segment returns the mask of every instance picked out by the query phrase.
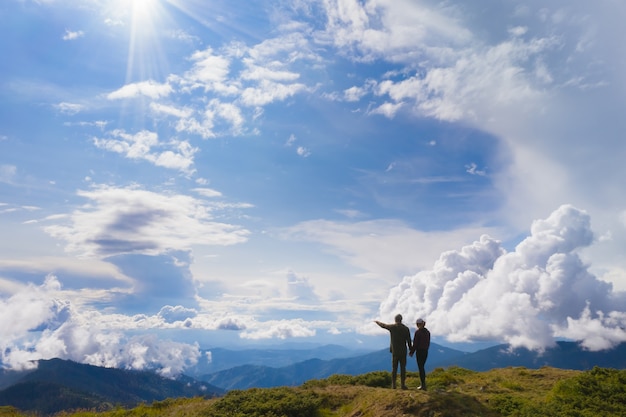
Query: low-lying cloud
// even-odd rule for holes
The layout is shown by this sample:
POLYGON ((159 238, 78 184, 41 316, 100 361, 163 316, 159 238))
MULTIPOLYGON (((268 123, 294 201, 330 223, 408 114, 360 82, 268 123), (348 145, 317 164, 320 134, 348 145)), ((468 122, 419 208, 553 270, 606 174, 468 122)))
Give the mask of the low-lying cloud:
MULTIPOLYGON (((137 370, 144 369, 152 369, 164 376, 173 376, 181 373, 185 368, 195 365, 200 355, 199 347, 195 344, 188 344, 167 340, 163 340, 154 335, 144 335, 128 336, 119 331, 102 328, 95 316, 100 313, 92 311, 78 311, 69 301, 60 299, 61 285, 55 276, 48 276, 41 286, 29 285, 7 299, 0 300, 0 317, 4 318, 0 327, 0 362, 3 368, 20 370, 36 367, 36 361, 42 359, 60 358, 98 366, 137 370)), ((179 311, 175 307, 171 311, 179 311)))

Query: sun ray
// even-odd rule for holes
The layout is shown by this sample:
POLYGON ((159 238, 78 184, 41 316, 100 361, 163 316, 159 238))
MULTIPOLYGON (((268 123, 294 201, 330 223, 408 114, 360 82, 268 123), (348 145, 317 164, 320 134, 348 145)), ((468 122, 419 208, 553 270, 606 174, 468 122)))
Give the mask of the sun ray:
POLYGON ((167 61, 163 52, 159 37, 162 35, 159 31, 160 24, 166 15, 166 11, 163 7, 161 0, 136 0, 128 1, 122 0, 129 20, 129 45, 127 63, 126 82, 141 81, 153 79, 157 80, 167 74, 167 61))

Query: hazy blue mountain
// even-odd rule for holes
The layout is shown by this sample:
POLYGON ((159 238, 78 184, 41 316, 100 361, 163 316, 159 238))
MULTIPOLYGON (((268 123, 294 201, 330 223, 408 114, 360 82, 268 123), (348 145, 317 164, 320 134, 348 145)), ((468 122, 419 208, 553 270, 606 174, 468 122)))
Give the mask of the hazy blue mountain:
POLYGON ((144 402, 148 403, 173 397, 218 396, 224 394, 221 389, 185 376, 175 380, 162 377, 151 371, 133 371, 99 367, 58 359, 39 361, 37 369, 24 375, 17 383, 0 392, 0 405, 12 405, 24 411, 48 414, 60 411, 81 408, 107 409, 118 405, 129 407, 144 402))
POLYGON ((276 367, 283 367, 310 359, 319 359, 326 360, 357 356, 367 353, 367 350, 350 349, 344 346, 328 345, 306 348, 299 346, 282 345, 277 347, 246 349, 239 350, 235 349, 215 348, 202 350, 203 354, 195 366, 186 370, 185 374, 195 377, 228 369, 242 365, 258 365, 276 367))
MULTIPOLYGON (((556 347, 547 350, 541 354, 524 349, 508 350, 508 345, 499 345, 471 353, 462 352, 435 344, 431 345, 427 366, 427 373, 438 367, 460 366, 464 368, 478 371, 515 366, 520 366, 532 369, 548 366, 565 369, 588 370, 595 366, 620 369, 626 369, 626 343, 610 351, 590 352, 583 349, 577 344, 572 342, 559 342, 556 347)), ((294 386, 311 379, 322 379, 334 374, 356 375, 373 371, 391 369, 391 356, 387 348, 363 355, 349 358, 328 360, 312 359, 283 367, 252 365, 243 365, 203 376, 199 379, 227 390, 234 389, 245 389, 253 387, 294 386)), ((417 371, 415 358, 408 358, 408 371, 417 371)))
POLYGON ((611 350, 592 352, 583 349, 575 342, 557 342, 556 346, 547 350, 541 354, 522 348, 515 349, 510 351, 508 345, 500 345, 470 353, 443 362, 442 366, 450 366, 454 365, 473 370, 480 371, 511 366, 521 366, 534 369, 546 366, 564 369, 585 370, 591 369, 595 366, 619 369, 626 369, 626 342, 611 350))
POLYGON ((16 383, 28 373, 32 372, 32 370, 24 371, 16 371, 12 370, 0 369, 0 390, 4 389, 16 383))
MULTIPOLYGON (((295 386, 311 379, 322 379, 334 374, 357 375, 374 371, 391 369, 391 355, 388 349, 378 351, 356 356, 326 360, 316 358, 281 367, 270 365, 274 363, 270 360, 264 365, 243 365, 198 377, 198 378, 211 384, 227 390, 236 389, 245 389, 253 387, 295 386)), ((430 366, 438 366, 438 364, 466 354, 466 353, 432 343, 428 361, 430 366)), ((408 358, 408 371, 417 370, 415 358, 408 358)))

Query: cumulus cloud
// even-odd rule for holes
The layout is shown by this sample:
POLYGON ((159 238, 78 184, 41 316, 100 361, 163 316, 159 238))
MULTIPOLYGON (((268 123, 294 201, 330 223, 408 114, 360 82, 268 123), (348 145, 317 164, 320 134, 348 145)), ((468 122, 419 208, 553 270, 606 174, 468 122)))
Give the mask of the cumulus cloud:
POLYGON ((240 318, 236 317, 227 317, 221 319, 217 321, 215 328, 221 330, 226 330, 237 331, 246 329, 247 327, 244 320, 240 318))
POLYGON ((196 317, 198 313, 197 310, 184 307, 179 305, 175 306, 165 305, 167 306, 162 307, 158 314, 159 317, 163 318, 164 322, 171 323, 178 321, 184 321, 190 318, 196 317))
POLYGON ((387 298, 380 306, 380 315, 390 317, 399 312, 412 320, 418 317, 424 317, 433 333, 446 337, 449 341, 503 341, 514 347, 524 347, 540 351, 553 345, 559 337, 577 340, 585 347, 592 350, 606 349, 626 340, 626 302, 626 294, 612 291, 612 285, 598 279, 588 271, 588 266, 582 262, 578 252, 593 242, 589 214, 570 205, 564 205, 553 212, 548 218, 534 221, 529 235, 511 252, 505 251, 500 242, 486 235, 460 250, 444 252, 432 268, 404 278, 400 284, 391 290, 387 298))
POLYGON ((184 88, 192 89, 201 88, 206 92, 211 91, 216 91, 222 93, 235 93, 238 89, 236 85, 230 85, 228 78, 230 71, 230 60, 228 57, 215 54, 212 48, 208 48, 202 51, 197 51, 189 58, 193 64, 191 69, 186 73, 181 81, 183 84, 184 88))
POLYGON ((100 257, 132 253, 136 254, 157 255, 176 250, 188 251, 192 245, 230 245, 243 242, 247 239, 248 231, 238 226, 214 221, 212 213, 214 209, 205 202, 186 195, 161 194, 133 187, 121 188, 106 186, 100 186, 87 191, 79 191, 78 196, 88 199, 89 203, 73 212, 69 217, 69 224, 57 224, 45 227, 45 231, 52 236, 67 242, 66 250, 86 256, 100 257))
POLYGON ((122 130, 114 130, 109 133, 110 137, 106 138, 94 138, 94 143, 96 147, 109 151, 121 154, 130 159, 140 159, 148 161, 155 165, 166 168, 179 170, 185 172, 192 172, 191 168, 194 162, 194 156, 198 148, 191 146, 190 142, 173 139, 166 143, 159 141, 157 133, 146 130, 143 130, 135 134, 130 134, 122 130))
POLYGON ((0 299, 0 361, 5 369, 27 369, 36 366, 35 361, 42 359, 60 358, 100 366, 130 369, 152 369, 165 376, 172 376, 180 373, 187 367, 196 364, 200 355, 199 346, 158 339, 155 335, 127 337, 120 332, 104 329, 97 318, 102 315, 94 311, 80 311, 69 301, 63 298, 60 281, 54 276, 48 276, 43 284, 39 286, 29 284, 8 298, 0 299))

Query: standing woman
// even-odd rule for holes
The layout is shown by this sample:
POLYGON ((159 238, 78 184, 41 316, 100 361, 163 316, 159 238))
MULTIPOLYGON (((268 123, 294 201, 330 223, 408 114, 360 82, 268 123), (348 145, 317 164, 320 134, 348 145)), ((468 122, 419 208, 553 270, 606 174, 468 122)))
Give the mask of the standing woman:
POLYGON ((430 332, 425 326, 425 321, 420 318, 415 322, 418 328, 415 333, 411 349, 410 348, 409 357, 416 353, 416 358, 421 384, 417 389, 420 390, 426 390, 426 383, 425 378, 426 374, 425 369, 425 365, 428 355, 428 351, 430 344, 430 332))

